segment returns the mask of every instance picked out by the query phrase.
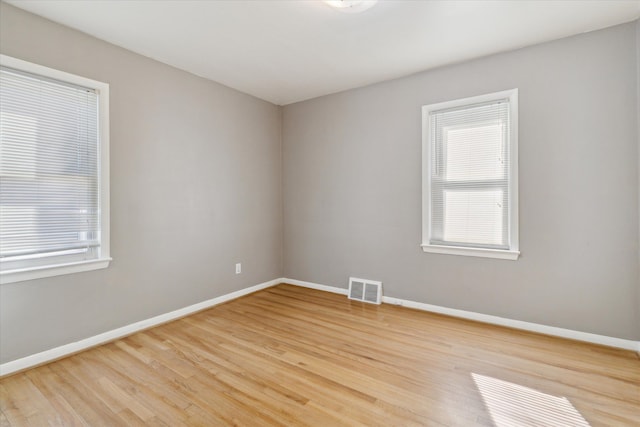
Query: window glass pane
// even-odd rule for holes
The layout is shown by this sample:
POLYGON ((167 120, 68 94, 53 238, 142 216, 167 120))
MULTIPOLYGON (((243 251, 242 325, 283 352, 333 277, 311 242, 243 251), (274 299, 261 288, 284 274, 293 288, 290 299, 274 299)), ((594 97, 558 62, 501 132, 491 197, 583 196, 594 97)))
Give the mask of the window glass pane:
POLYGON ((444 129, 445 161, 445 179, 451 181, 489 180, 496 179, 503 179, 506 173, 503 155, 503 126, 501 122, 471 126, 463 126, 444 129))
POLYGON ((0 71, 0 259, 7 262, 13 259, 40 258, 45 254, 66 253, 83 248, 88 257, 95 257, 95 251, 88 249, 98 246, 100 225, 98 163, 99 142, 98 137, 98 97, 95 91, 4 67, 0 71))
POLYGON ((444 190, 444 222, 443 239, 448 242, 472 243, 488 245, 503 245, 504 213, 502 206, 504 193, 500 190, 488 191, 448 191, 444 190))

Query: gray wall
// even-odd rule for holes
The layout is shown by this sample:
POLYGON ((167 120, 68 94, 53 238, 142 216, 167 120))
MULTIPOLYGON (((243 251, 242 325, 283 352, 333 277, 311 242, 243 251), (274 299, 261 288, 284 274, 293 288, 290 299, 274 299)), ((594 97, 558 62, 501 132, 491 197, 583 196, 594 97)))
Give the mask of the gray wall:
POLYGON ((638 316, 639 259, 638 254, 638 131, 636 23, 632 23, 425 72, 412 76, 287 106, 283 110, 284 257, 285 277, 343 287, 351 276, 382 280, 386 295, 449 307, 627 339, 640 339, 638 316), (520 260, 512 261, 422 253, 421 246, 421 105, 519 87, 520 135, 520 260))
POLYGON ((114 46, 0 2, 0 52, 8 55, 109 83, 111 102, 111 240, 113 261, 109 269, 4 285, 0 286, 0 361, 4 362, 71 342, 281 276, 282 272, 281 113, 279 107, 114 46), (234 265, 242 261, 243 273, 235 276, 234 265))
MULTIPOLYGON (((637 103, 637 115, 636 117, 638 129, 637 133, 638 149, 638 191, 639 193, 638 200, 640 205, 640 21, 640 19, 636 21, 636 53, 637 65, 636 69, 637 83, 636 89, 637 103)), ((638 300, 637 318, 636 323, 640 326, 640 281, 639 279, 637 289, 637 302, 638 300)), ((640 223, 640 206, 639 204, 639 216, 638 220, 640 223)), ((640 263, 640 249, 638 253, 640 263)), ((639 227, 639 234, 640 232, 640 225, 639 227)), ((639 235, 639 242, 640 240, 640 233, 639 235)))

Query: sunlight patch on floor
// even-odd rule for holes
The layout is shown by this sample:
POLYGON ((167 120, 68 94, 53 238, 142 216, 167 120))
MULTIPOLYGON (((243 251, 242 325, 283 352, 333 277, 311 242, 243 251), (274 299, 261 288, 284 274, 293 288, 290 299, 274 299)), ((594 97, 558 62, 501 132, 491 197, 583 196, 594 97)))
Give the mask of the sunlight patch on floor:
POLYGON ((487 376, 471 373, 472 377, 481 395, 485 405, 496 427, 529 427, 533 426, 540 427, 555 427, 559 426, 582 427, 590 427, 590 425, 565 397, 558 397, 516 384, 487 376))

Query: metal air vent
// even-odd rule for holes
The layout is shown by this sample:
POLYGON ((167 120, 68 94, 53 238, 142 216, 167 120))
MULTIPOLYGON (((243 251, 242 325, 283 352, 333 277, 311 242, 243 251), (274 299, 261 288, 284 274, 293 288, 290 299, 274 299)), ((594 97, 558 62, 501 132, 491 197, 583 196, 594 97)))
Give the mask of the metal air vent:
POLYGON ((382 282, 356 278, 351 277, 349 280, 349 287, 348 298, 354 300, 375 304, 381 304, 382 288, 382 282))

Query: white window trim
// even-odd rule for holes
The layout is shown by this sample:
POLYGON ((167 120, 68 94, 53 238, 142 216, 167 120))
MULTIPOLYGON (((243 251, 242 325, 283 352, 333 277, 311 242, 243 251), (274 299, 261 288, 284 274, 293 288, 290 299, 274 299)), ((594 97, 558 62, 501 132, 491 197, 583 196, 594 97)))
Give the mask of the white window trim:
POLYGON ((0 284, 4 284, 61 275, 106 268, 111 260, 110 253, 110 232, 109 177, 109 88, 108 84, 47 67, 35 64, 5 55, 0 54, 0 65, 32 73, 82 86, 89 87, 96 90, 99 95, 98 109, 99 113, 98 121, 100 144, 100 197, 101 215, 100 220, 101 226, 100 233, 101 237, 100 254, 97 259, 51 265, 33 267, 21 269, 0 271, 0 284))
POLYGON ((518 198, 518 89, 509 90, 422 106, 422 222, 422 242, 421 246, 424 252, 444 254, 492 258, 512 260, 517 260, 520 254, 519 247, 518 198), (510 199, 509 214, 509 225, 510 245, 509 249, 493 249, 456 246, 435 245, 429 244, 431 233, 431 148, 431 126, 429 118, 429 114, 434 111, 508 98, 510 99, 510 156, 509 195, 510 199))

